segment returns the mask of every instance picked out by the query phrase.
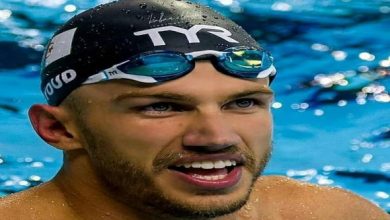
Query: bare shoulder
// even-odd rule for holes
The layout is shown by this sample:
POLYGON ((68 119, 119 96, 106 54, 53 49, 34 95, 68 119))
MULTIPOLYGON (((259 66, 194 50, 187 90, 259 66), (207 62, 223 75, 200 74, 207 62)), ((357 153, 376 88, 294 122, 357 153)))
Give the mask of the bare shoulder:
POLYGON ((60 193, 58 192, 52 184, 48 183, 37 187, 32 188, 28 190, 10 195, 0 199, 0 211, 2 219, 26 220, 55 219, 61 219, 61 209, 57 208, 63 206, 60 193))
POLYGON ((0 199, 0 213, 4 214, 11 213, 16 213, 23 210, 23 211, 27 208, 28 204, 27 201, 30 201, 30 203, 33 203, 34 199, 36 196, 34 192, 36 190, 32 189, 31 189, 24 191, 8 195, 8 196, 1 198, 0 199))
POLYGON ((319 219, 366 220, 371 219, 386 220, 390 220, 390 216, 371 202, 353 193, 343 189, 332 187, 326 187, 297 181, 286 177, 278 176, 266 176, 260 178, 256 183, 253 194, 259 198, 263 204, 268 204, 262 209, 269 210, 277 210, 277 217, 273 219, 319 219))

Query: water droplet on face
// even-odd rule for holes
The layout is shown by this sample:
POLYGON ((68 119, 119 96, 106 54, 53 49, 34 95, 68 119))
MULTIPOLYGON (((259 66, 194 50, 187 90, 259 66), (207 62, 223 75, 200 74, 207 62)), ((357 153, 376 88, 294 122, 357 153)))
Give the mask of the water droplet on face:
POLYGON ((102 7, 104 6, 100 5, 96 7, 95 10, 95 11, 99 11, 101 8, 102 10, 102 7))
POLYGON ((127 9, 121 9, 121 11, 127 14, 130 14, 131 12, 131 10, 127 9))
POLYGON ((244 206, 244 209, 249 211, 253 209, 253 208, 250 204, 246 204, 248 205, 244 206))
POLYGON ((244 218, 246 219, 250 219, 252 216, 247 212, 240 212, 239 215, 244 218))
POLYGON ((138 6, 142 9, 143 9, 147 8, 147 4, 146 3, 142 3, 138 6))

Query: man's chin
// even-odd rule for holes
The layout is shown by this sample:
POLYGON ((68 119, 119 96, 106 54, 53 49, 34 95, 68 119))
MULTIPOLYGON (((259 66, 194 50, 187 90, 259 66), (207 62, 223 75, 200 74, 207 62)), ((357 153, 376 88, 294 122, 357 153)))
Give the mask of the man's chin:
POLYGON ((229 189, 211 190, 204 190, 196 189, 188 190, 188 187, 176 187, 177 185, 171 183, 163 184, 156 188, 165 189, 159 191, 161 192, 159 200, 148 201, 146 205, 155 210, 149 210, 153 212, 165 212, 160 214, 170 215, 174 217, 183 218, 211 218, 229 214, 237 211, 245 205, 249 198, 254 183, 253 179, 248 176, 246 178, 235 186, 229 189))
POLYGON ((213 218, 233 213, 239 210, 245 205, 248 200, 250 194, 249 192, 245 195, 238 199, 234 198, 229 198, 229 196, 215 195, 210 195, 196 196, 196 198, 188 198, 181 201, 176 199, 172 199, 166 198, 164 204, 160 204, 157 208, 156 206, 159 202, 155 201, 151 201, 147 206, 155 210, 149 210, 155 213, 160 212, 161 215, 174 217, 181 218, 200 219, 209 218, 213 218))

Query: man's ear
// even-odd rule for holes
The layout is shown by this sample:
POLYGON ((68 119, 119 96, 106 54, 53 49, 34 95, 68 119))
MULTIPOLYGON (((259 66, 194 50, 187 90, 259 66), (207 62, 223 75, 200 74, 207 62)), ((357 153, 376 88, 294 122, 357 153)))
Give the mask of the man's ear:
POLYGON ((44 141, 53 146, 57 148, 65 151, 77 149, 82 148, 80 141, 77 134, 74 130, 71 130, 71 126, 69 122, 70 114, 62 108, 54 106, 39 104, 32 106, 29 110, 29 117, 32 125, 34 129, 37 133, 44 141))

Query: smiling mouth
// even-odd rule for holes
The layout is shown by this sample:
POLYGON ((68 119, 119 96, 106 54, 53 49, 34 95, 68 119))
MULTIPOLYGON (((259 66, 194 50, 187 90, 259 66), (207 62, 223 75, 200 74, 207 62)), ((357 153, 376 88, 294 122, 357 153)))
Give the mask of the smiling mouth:
POLYGON ((241 179, 242 166, 241 162, 235 160, 229 159, 231 160, 217 160, 213 161, 209 160, 201 161, 197 161, 185 163, 181 163, 170 167, 168 168, 175 173, 179 178, 187 183, 205 189, 215 190, 216 189, 222 189, 234 186, 241 179))
POLYGON ((237 162, 234 160, 219 160, 217 161, 199 161, 177 165, 170 167, 170 169, 187 174, 187 175, 191 175, 195 178, 206 180, 218 180, 223 179, 237 166, 237 162))

